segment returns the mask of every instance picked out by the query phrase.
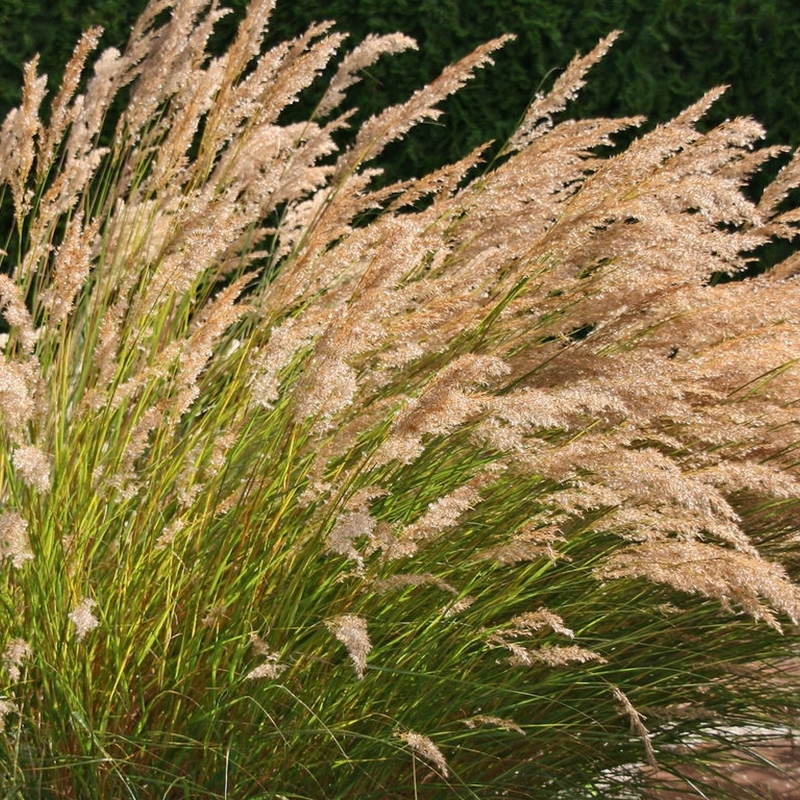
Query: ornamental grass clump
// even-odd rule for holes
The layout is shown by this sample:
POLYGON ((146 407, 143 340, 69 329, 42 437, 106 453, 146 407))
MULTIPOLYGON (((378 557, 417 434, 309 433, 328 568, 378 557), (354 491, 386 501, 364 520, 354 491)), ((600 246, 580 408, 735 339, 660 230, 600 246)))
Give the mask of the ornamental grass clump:
POLYGON ((503 38, 481 46, 407 100, 350 130, 346 93, 376 58, 415 46, 401 35, 368 38, 335 63, 344 38, 321 22, 293 41, 264 46, 271 1, 254 0, 227 53, 211 57, 206 44, 223 11, 213 0, 153 0, 121 53, 109 48, 84 70, 101 32, 84 34, 45 112, 46 78, 26 65, 23 101, 0 129, 4 232, 0 302, 5 323, 0 359, 0 653, 0 787, 8 798, 568 798, 633 796, 657 776, 692 775, 688 789, 723 792, 715 776, 731 752, 746 758, 749 739, 785 736, 800 702, 784 669, 797 649, 798 587, 800 281, 796 256, 755 277, 737 280, 765 242, 793 236, 800 215, 787 201, 800 179, 795 155, 757 201, 744 192, 748 179, 779 150, 753 148, 764 131, 751 119, 733 119, 702 133, 696 124, 721 91, 715 89, 679 116, 615 150, 613 136, 641 119, 557 121, 615 35, 569 65, 487 165, 483 148, 422 178, 388 185, 380 180, 379 154, 414 125, 438 119, 437 105, 488 64, 503 38), (298 122, 287 111, 302 94, 316 104, 312 118, 298 122))

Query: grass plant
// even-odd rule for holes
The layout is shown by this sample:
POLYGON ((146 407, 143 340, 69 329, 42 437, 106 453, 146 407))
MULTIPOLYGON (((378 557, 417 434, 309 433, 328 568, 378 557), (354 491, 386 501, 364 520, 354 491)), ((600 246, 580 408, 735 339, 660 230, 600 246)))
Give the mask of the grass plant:
POLYGON ((264 46, 272 1, 254 0, 228 52, 207 56, 206 44, 223 10, 208 0, 153 0, 122 51, 106 50, 85 70, 100 31, 84 35, 45 113, 46 78, 27 65, 23 101, 0 128, 0 177, 6 225, 0 300, 6 327, 0 357, 0 653, 0 788, 6 798, 528 798, 630 797, 657 774, 678 775, 690 764, 687 790, 714 794, 714 776, 731 752, 741 757, 755 728, 782 736, 800 702, 785 676, 800 615, 797 554, 800 295, 796 256, 757 277, 734 281, 765 242, 794 236, 798 213, 787 201, 800 176, 796 155, 756 202, 744 192, 749 179, 779 148, 755 149, 763 130, 751 119, 734 119, 702 133, 697 124, 721 90, 712 91, 675 119, 615 151, 612 136, 640 119, 556 121, 614 35, 572 63, 532 105, 498 158, 486 166, 479 150, 432 174, 397 184, 380 183, 379 154, 416 124, 438 120, 437 104, 490 62, 502 39, 478 48, 404 102, 349 131, 346 93, 376 58, 414 46, 404 35, 369 38, 340 58, 344 38, 318 23, 298 40, 264 46), (290 106, 303 91, 318 98, 313 119, 295 121, 290 106))

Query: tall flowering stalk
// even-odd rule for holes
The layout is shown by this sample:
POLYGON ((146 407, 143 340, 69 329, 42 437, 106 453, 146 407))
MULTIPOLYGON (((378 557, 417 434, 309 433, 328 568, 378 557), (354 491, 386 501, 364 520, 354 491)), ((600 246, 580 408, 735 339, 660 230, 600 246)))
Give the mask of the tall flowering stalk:
POLYGON ((228 52, 212 58, 205 48, 222 11, 214 0, 153 0, 124 50, 101 52, 85 85, 80 78, 101 32, 84 35, 44 116, 45 78, 27 65, 23 101, 0 129, 0 170, 6 226, 0 299, 5 326, 0 362, 1 718, 0 784, 7 797, 526 797, 625 796, 658 774, 690 774, 698 787, 728 751, 745 752, 748 736, 783 736, 799 701, 782 676, 800 614, 797 555, 800 292, 795 256, 756 278, 730 281, 766 241, 793 237, 799 213, 786 202, 800 175, 796 155, 756 203, 742 191, 749 177, 780 149, 753 149, 763 130, 751 119, 735 119, 703 133, 695 126, 719 91, 617 152, 612 137, 640 119, 555 121, 615 36, 570 63, 487 169, 478 150, 422 179, 382 186, 376 158, 414 125, 439 118, 437 104, 488 64, 503 38, 482 46, 409 98, 347 133, 346 91, 378 57, 414 46, 404 36, 371 37, 342 58, 325 91, 317 81, 344 45, 324 22, 292 41, 263 48, 272 2, 254 0, 228 52), (310 120, 288 123, 284 111, 305 91, 318 92, 310 120), (108 110, 120 95, 126 108, 114 122, 108 110))

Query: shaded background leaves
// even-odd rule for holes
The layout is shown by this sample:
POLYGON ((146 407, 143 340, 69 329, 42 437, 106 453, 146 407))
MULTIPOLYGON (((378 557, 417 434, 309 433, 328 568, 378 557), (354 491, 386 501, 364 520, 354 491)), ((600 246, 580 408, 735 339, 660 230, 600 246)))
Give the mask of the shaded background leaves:
MULTIPOLYGON (((752 115, 768 128, 768 143, 800 144, 800 61, 795 57, 800 40, 800 6, 789 0, 616 0, 602 4, 548 0, 499 0, 490 4, 466 0, 349 0, 295 0, 277 3, 271 27, 273 42, 298 34, 313 20, 330 19, 356 43, 369 33, 405 32, 417 39, 421 51, 383 60, 371 69, 357 95, 362 118, 398 102, 435 77, 441 69, 489 38, 510 31, 518 37, 496 56, 497 66, 481 72, 475 81, 445 104, 446 117, 437 124, 424 125, 399 146, 388 150, 382 161, 389 178, 423 175, 446 161, 453 161, 490 137, 501 143, 510 134, 536 90, 547 85, 578 51, 587 52, 601 36, 618 27, 626 32, 612 52, 595 70, 580 100, 568 113, 582 117, 645 114, 653 123, 669 119, 714 85, 731 84, 731 88, 708 117, 708 125, 739 115, 752 115)), ((130 27, 144 6, 144 0, 64 0, 56 4, 39 0, 5 0, 0 8, 0 117, 20 101, 21 63, 41 52, 41 70, 50 76, 52 89, 81 31, 96 23, 105 26, 104 46, 124 47, 130 27)), ((230 40, 247 4, 246 0, 226 0, 234 12, 220 23, 216 41, 220 49, 230 40)))

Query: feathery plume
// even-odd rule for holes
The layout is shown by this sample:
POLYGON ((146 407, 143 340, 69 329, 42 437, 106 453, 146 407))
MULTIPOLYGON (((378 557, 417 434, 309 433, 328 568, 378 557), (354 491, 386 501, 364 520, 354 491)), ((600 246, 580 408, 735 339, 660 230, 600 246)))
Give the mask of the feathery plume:
POLYGON ((447 762, 442 752, 429 737, 410 731, 406 731, 394 734, 408 744, 414 754, 422 758, 437 769, 441 774, 445 778, 449 776, 449 772, 447 762))
POLYGON ((603 58, 620 34, 620 31, 614 31, 605 37, 585 56, 576 56, 570 63, 565 71, 559 76, 548 95, 538 94, 527 110, 525 116, 507 145, 508 149, 520 151, 552 128, 553 123, 552 119, 553 115, 563 110, 570 101, 574 99, 585 84, 584 77, 590 68, 603 58))
POLYGON ((12 458, 12 463, 16 472, 22 479, 24 483, 44 493, 50 490, 50 458, 37 447, 29 446, 22 446, 15 449, 12 458))
POLYGON ((697 594, 718 600, 725 608, 731 609, 737 605, 757 620, 762 620, 775 629, 782 630, 775 612, 785 613, 795 625, 800 619, 800 588, 791 582, 782 566, 765 560, 755 554, 726 549, 708 543, 655 540, 627 546, 613 552, 595 574, 602 580, 616 578, 645 578, 655 583, 665 584, 684 592, 697 594))
POLYGON ((357 73, 367 69, 384 54, 394 54, 417 48, 416 41, 400 32, 381 36, 370 34, 340 61, 337 71, 331 80, 315 111, 317 116, 324 117, 328 115, 342 103, 349 88, 361 80, 357 73))
POLYGON ((273 680, 277 678, 287 669, 288 665, 280 663, 280 655, 272 651, 265 641, 255 634, 251 634, 251 644, 258 655, 265 659, 262 663, 250 671, 246 676, 246 680, 256 680, 264 678, 273 680))
POLYGON ((627 696, 617 687, 613 685, 612 692, 615 698, 619 703, 623 711, 629 718, 632 730, 638 735, 644 745, 647 762, 650 766, 656 768, 658 766, 649 733, 644 724, 642 715, 636 709, 632 704, 627 696))
POLYGON ((364 677, 366 667, 367 657, 372 647, 367 631, 367 624, 365 619, 357 615, 345 614, 326 621, 326 625, 331 632, 347 649, 353 663, 356 674, 360 680, 364 677))
POLYGON ((32 655, 32 650, 29 644, 24 640, 20 638, 14 638, 7 643, 2 655, 2 661, 11 682, 16 683, 20 680, 22 673, 21 669, 25 661, 29 659, 32 655))
POLYGON ((0 555, 4 559, 9 559, 16 570, 22 567, 25 562, 33 560, 34 555, 31 550, 28 535, 28 522, 15 512, 6 512, 0 515, 0 555))
POLYGON ((499 717, 488 715, 476 715, 462 721, 464 725, 471 729, 475 729, 485 725, 488 725, 506 730, 514 731, 525 736, 525 731, 516 723, 512 720, 504 719, 499 717))
POLYGON ((73 609, 69 614, 69 618, 75 628, 74 632, 76 641, 80 642, 92 630, 99 626, 99 620, 91 610, 97 606, 97 602, 90 598, 83 598, 73 609))

